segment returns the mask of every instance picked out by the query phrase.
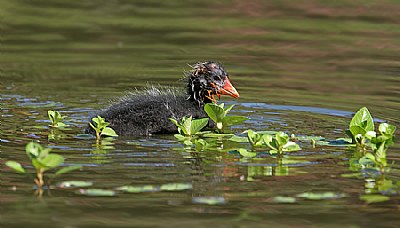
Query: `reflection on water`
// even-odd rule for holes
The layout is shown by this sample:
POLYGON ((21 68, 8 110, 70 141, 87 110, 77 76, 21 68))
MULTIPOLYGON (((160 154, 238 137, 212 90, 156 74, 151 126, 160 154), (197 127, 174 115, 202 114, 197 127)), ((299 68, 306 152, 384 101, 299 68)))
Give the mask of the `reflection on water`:
POLYGON ((352 114, 352 112, 322 108, 310 107, 298 106, 280 105, 276 105, 261 103, 241 103, 242 106, 247 107, 260 108, 272 110, 283 110, 288 111, 305 112, 309 112, 321 114, 325 115, 329 115, 343 117, 350 117, 352 114))
POLYGON ((353 112, 366 105, 379 123, 384 120, 400 127, 399 108, 399 19, 400 5, 395 1, 291 1, 219 1, 212 3, 196 1, 141 1, 73 2, 37 0, 0 2, 1 31, 0 80, 1 123, 0 140, 0 163, 2 171, 0 186, 0 228, 25 225, 61 227, 100 226, 160 226, 220 225, 229 226, 262 224, 280 226, 370 226, 395 227, 398 223, 397 188, 400 170, 397 144, 389 150, 390 163, 395 162, 390 173, 382 179, 366 179, 353 152, 354 148, 318 145, 314 148, 309 142, 300 141, 303 150, 290 153, 279 162, 264 150, 255 158, 243 158, 235 151, 239 147, 250 147, 246 144, 219 139, 216 147, 201 152, 186 148, 171 135, 144 137, 122 137, 96 146, 94 138, 82 134, 90 112, 108 105, 113 98, 123 95, 127 91, 145 86, 148 82, 165 85, 183 86, 182 72, 189 69, 188 64, 209 59, 223 62, 241 96, 239 100, 222 100, 236 105, 232 114, 248 116, 248 121, 232 129, 238 135, 246 129, 280 131, 299 136, 321 136, 328 141, 343 137, 353 112), (84 169, 60 177, 57 181, 72 180, 94 181, 93 188, 114 190, 122 186, 161 186, 165 184, 191 184, 191 189, 134 193, 117 192, 116 197, 95 197, 83 196, 73 189, 46 189, 41 200, 35 198, 30 178, 13 173, 3 165, 6 160, 17 160, 28 166, 23 146, 29 141, 39 141, 66 157, 66 165, 82 164, 84 169), (67 116, 68 129, 61 132, 48 128, 47 113, 51 108, 67 116), (390 197, 387 201, 368 205, 359 198, 367 193, 390 197))

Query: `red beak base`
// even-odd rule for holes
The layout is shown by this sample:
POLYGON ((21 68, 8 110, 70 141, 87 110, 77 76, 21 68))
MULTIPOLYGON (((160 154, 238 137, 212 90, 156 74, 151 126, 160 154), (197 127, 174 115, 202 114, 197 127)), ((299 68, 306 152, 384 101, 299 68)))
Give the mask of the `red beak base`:
POLYGON ((226 78, 224 86, 218 91, 218 93, 224 95, 228 95, 234 98, 238 98, 239 97, 239 93, 237 91, 233 86, 228 78, 226 78))

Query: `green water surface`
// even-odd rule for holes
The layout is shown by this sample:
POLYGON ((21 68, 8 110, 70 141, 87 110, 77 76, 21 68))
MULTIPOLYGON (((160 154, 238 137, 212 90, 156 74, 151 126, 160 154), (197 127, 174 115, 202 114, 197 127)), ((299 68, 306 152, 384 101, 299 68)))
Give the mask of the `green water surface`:
MULTIPOLYGON (((398 192, 388 194, 390 199, 382 203, 367 204, 359 198, 370 191, 364 177, 350 178, 341 175, 358 172, 351 167, 353 149, 346 147, 318 146, 314 148, 307 142, 300 143, 303 150, 291 153, 286 164, 280 166, 266 153, 254 159, 243 159, 231 149, 250 146, 219 139, 217 148, 199 152, 187 150, 171 135, 159 135, 148 137, 118 137, 111 147, 96 148, 94 139, 81 136, 91 113, 109 104, 111 100, 131 90, 151 84, 184 86, 183 71, 191 69, 188 65, 199 61, 214 60, 223 63, 241 97, 236 100, 225 97, 221 101, 236 105, 231 114, 248 116, 249 120, 232 129, 238 135, 246 129, 280 131, 296 135, 321 136, 330 141, 343 136, 353 113, 366 105, 377 122, 384 120, 400 128, 400 2, 395 0, 378 1, 362 0, 261 1, 223 0, 208 2, 195 0, 185 1, 119 1, 3 0, 0 5, 0 227, 207 227, 396 227, 400 226, 398 192), (53 183, 69 180, 94 181, 93 188, 114 189, 125 185, 158 187, 166 183, 191 184, 191 189, 179 191, 158 191, 142 193, 126 193, 119 191, 112 197, 93 197, 82 195, 78 189, 49 189, 38 199, 31 179, 15 173, 3 164, 8 160, 16 160, 30 167, 23 148, 29 141, 38 141, 66 157, 65 165, 81 164, 83 169, 62 176, 53 183), (57 110, 66 116, 71 129, 63 131, 58 140, 49 140, 47 110, 57 110), (316 200, 300 197, 302 193, 327 193, 335 196, 316 200), (204 203, 209 198, 216 199, 215 206, 204 203)), ((395 162, 386 178, 395 184, 400 176, 400 148, 398 144, 389 149, 389 163, 395 162)))

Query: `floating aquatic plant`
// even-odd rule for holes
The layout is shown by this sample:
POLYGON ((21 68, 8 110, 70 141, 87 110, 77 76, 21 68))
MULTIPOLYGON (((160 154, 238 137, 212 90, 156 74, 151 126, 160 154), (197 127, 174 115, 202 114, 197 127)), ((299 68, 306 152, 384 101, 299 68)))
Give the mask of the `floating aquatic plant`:
POLYGON ((194 119, 193 119, 191 115, 190 117, 183 117, 181 121, 182 122, 179 122, 176 120, 172 118, 168 118, 178 127, 178 131, 180 135, 186 137, 190 137, 200 132, 208 123, 208 118, 194 119))
POLYGON ((61 112, 49 110, 47 113, 48 113, 48 117, 51 122, 50 127, 59 128, 61 128, 67 126, 67 125, 62 122, 65 118, 65 116, 63 116, 59 113, 61 112))
POLYGON ((300 146, 295 142, 293 142, 289 140, 289 136, 283 132, 278 132, 275 136, 267 135, 266 136, 264 140, 267 145, 267 146, 272 149, 269 151, 271 155, 276 155, 280 157, 286 152, 291 152, 301 150, 300 146))
POLYGON ((243 116, 226 116, 229 112, 234 106, 235 105, 231 105, 226 108, 224 108, 224 103, 222 103, 218 105, 214 103, 208 103, 204 106, 204 110, 211 119, 216 123, 217 131, 220 133, 224 133, 224 132, 228 127, 239 124, 243 123, 247 118, 243 116))
POLYGON ((99 197, 111 197, 116 195, 116 192, 112 190, 104 189, 80 189, 75 193, 88 196, 99 197))
MULTIPOLYGON (((34 181, 40 190, 45 183, 44 180, 44 173, 51 169, 56 168, 62 165, 64 161, 64 157, 62 155, 51 153, 51 149, 42 147, 39 143, 31 142, 26 145, 26 153, 31 161, 32 165, 35 169, 36 173, 36 178, 35 176, 34 181)), ((7 161, 6 165, 11 168, 18 173, 27 174, 29 173, 26 170, 19 162, 13 161, 7 161)), ((78 164, 74 166, 68 166, 60 169, 50 177, 53 178, 62 174, 81 168, 78 164)))
MULTIPOLYGON (((170 119, 178 128, 179 135, 178 133, 174 135, 178 140, 183 142, 186 146, 193 146, 192 137, 199 133, 208 123, 208 118, 194 119, 193 119, 191 115, 190 117, 183 117, 181 121, 182 122, 179 122, 171 117, 170 119)), ((196 146, 200 146, 200 144, 205 144, 205 142, 199 142, 201 143, 196 146)))
POLYGON ((381 123, 378 128, 378 132, 376 133, 373 119, 369 111, 366 107, 359 109, 352 119, 349 125, 349 129, 345 132, 352 138, 352 142, 356 144, 358 149, 360 148, 364 156, 358 156, 358 164, 364 167, 369 167, 367 166, 374 165, 379 171, 383 175, 387 166, 387 161, 386 156, 388 147, 394 143, 394 135, 396 127, 387 123, 381 123), (369 147, 372 151, 368 151, 369 147))
POLYGON ((369 140, 368 144, 373 152, 366 152, 364 156, 358 161, 362 165, 366 165, 372 163, 377 167, 382 175, 385 171, 385 167, 387 166, 387 161, 386 156, 388 147, 394 143, 394 135, 396 128, 395 126, 385 123, 381 123, 378 129, 379 133, 372 131, 366 132, 365 137, 369 140))
POLYGON ((99 116, 92 118, 92 122, 95 124, 89 123, 92 128, 94 129, 96 133, 96 138, 98 142, 101 138, 101 136, 107 136, 116 137, 118 136, 114 130, 110 127, 107 126, 111 124, 107 122, 106 123, 105 119, 99 116))
POLYGON ((252 130, 247 130, 247 136, 248 140, 251 144, 251 145, 255 147, 260 146, 265 146, 265 143, 268 138, 268 134, 258 133, 252 130))
POLYGON ((349 125, 349 129, 347 131, 346 129, 346 134, 350 136, 352 139, 353 143, 356 143, 358 147, 365 151, 366 147, 367 136, 373 132, 374 130, 374 122, 372 117, 369 111, 365 106, 358 111, 357 112, 352 119, 349 125))
POLYGON ((206 140, 202 139, 196 139, 194 142, 196 150, 200 151, 205 149, 209 147, 210 146, 210 142, 209 144, 206 140))

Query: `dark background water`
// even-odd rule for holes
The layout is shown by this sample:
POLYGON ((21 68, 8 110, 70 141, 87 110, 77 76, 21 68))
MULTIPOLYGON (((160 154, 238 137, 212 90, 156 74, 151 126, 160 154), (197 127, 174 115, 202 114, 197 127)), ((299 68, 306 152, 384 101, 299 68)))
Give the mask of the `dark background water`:
MULTIPOLYGON (((114 149, 96 150, 94 140, 76 137, 84 130, 90 112, 105 106, 114 98, 123 95, 126 91, 152 84, 183 86, 183 71, 190 69, 189 64, 207 60, 216 60, 224 64, 241 96, 238 100, 223 98, 223 102, 237 104, 232 113, 250 117, 246 123, 233 129, 237 134, 249 128, 257 130, 280 130, 298 135, 314 135, 332 139, 343 137, 353 112, 366 105, 374 117, 399 126, 400 82, 400 3, 394 0, 376 1, 362 0, 314 1, 233 1, 223 0, 210 3, 202 1, 65 1, 31 0, 9 1, 0 2, 0 84, 1 104, 0 163, 1 167, 0 226, 41 225, 55 227, 108 226, 240 226, 268 225, 287 226, 338 226, 357 227, 398 225, 398 198, 394 195, 389 202, 367 205, 358 198, 366 192, 364 179, 341 178, 341 174, 350 172, 348 163, 352 153, 347 148, 322 146, 313 148, 307 144, 302 145, 303 150, 290 156, 295 160, 284 176, 276 176, 271 170, 275 165, 274 160, 267 157, 246 161, 222 149, 198 153, 182 152, 182 146, 171 136, 156 136, 148 138, 120 138, 115 141, 114 149), (34 197, 30 179, 14 173, 3 165, 6 160, 13 159, 28 165, 23 146, 31 140, 38 141, 67 157, 66 164, 83 164, 85 169, 62 176, 60 180, 90 180, 95 182, 95 187, 110 189, 129 184, 135 185, 173 183, 193 183, 191 191, 136 194, 119 194, 115 197, 107 198, 82 196, 71 190, 53 190, 41 199, 34 197), (49 142, 46 111, 51 109, 62 111, 71 127, 60 140, 49 142), (330 192, 345 193, 346 197, 334 200, 300 200, 295 204, 279 204, 270 200, 276 196, 293 196, 303 192, 330 192), (192 198, 214 196, 225 198, 225 204, 214 206, 193 203, 192 198)), ((390 161, 398 162, 399 145, 389 150, 390 161)), ((400 171, 395 163, 390 178, 396 182, 400 171)), ((220 148, 232 148, 237 145, 224 141, 220 148)))

